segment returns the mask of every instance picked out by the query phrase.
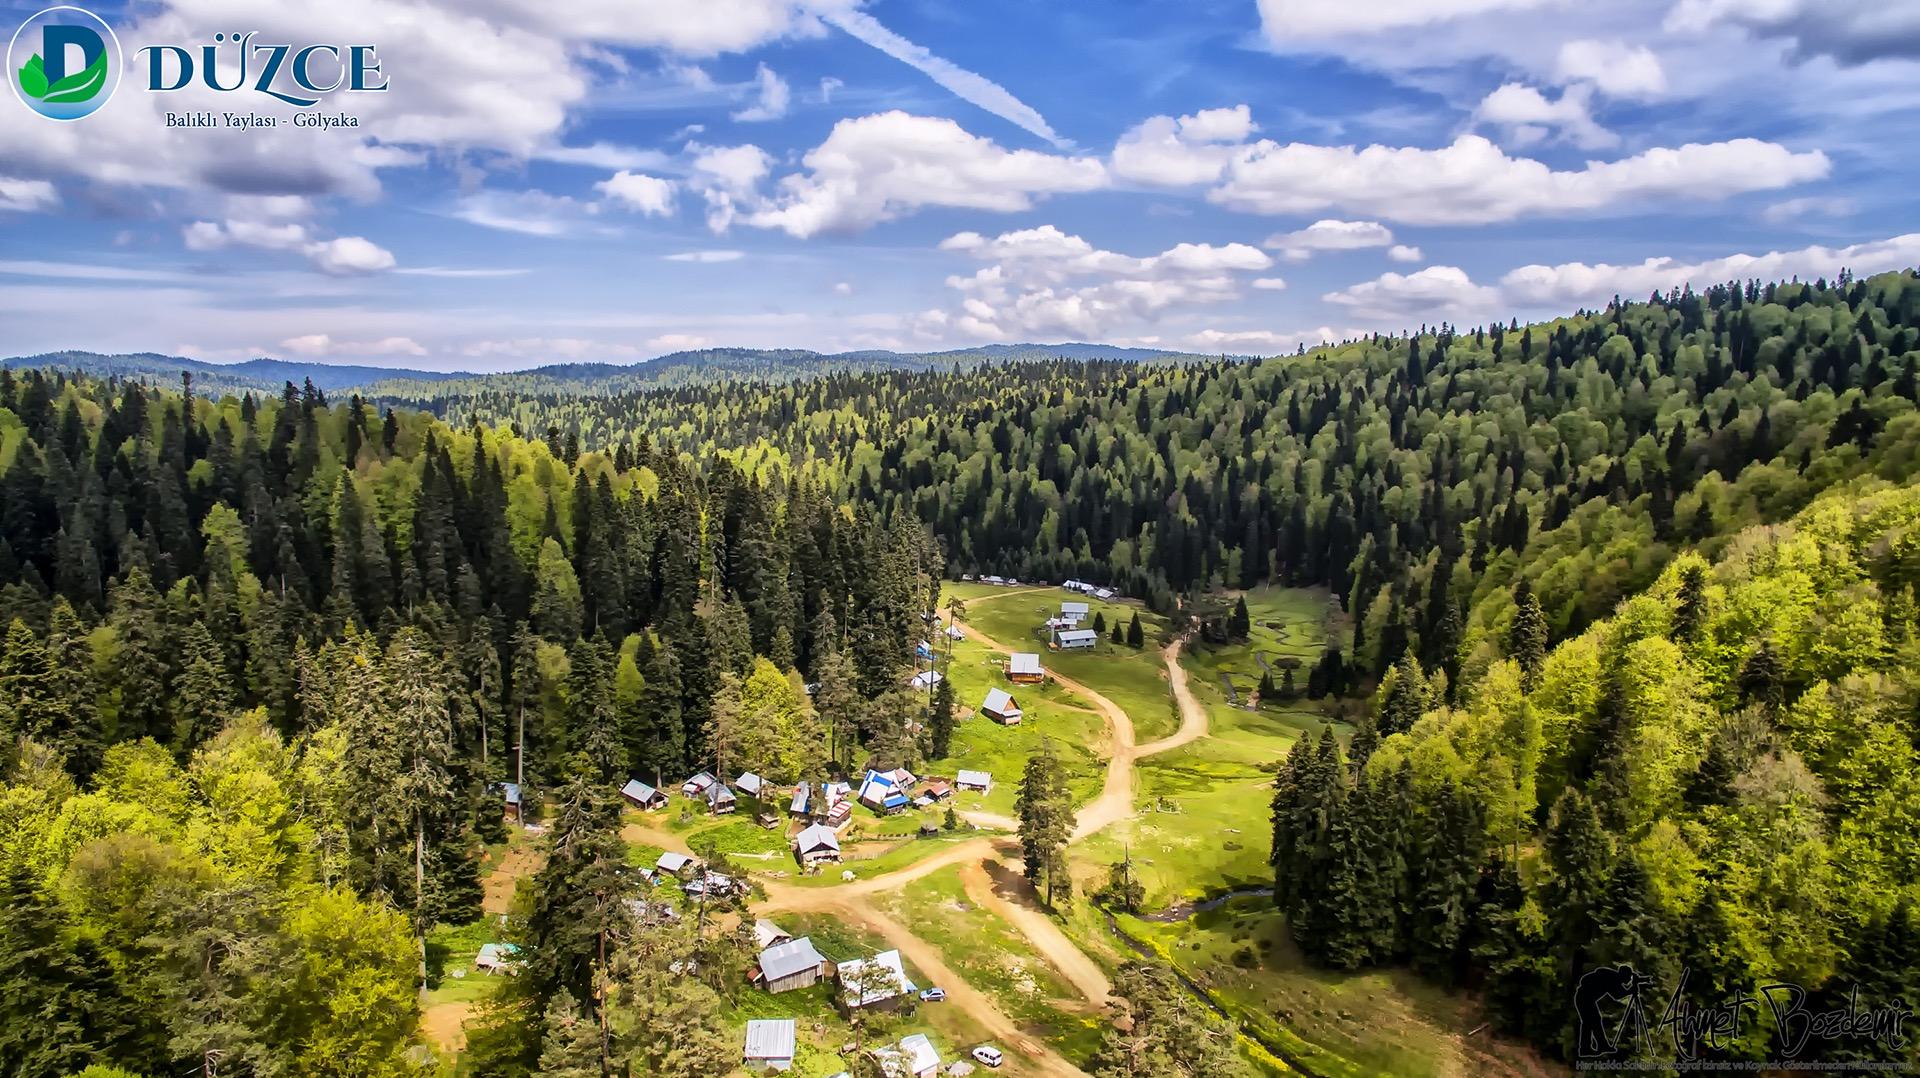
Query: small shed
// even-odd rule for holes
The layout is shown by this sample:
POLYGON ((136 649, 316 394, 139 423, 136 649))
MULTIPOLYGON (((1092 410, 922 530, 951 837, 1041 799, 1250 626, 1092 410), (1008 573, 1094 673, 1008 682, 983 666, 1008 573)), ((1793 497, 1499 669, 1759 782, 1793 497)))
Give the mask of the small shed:
POLYGON ((637 779, 630 779, 621 790, 622 797, 629 803, 640 809, 648 810, 662 808, 668 803, 666 795, 654 787, 637 779))
POLYGON ((1092 592, 1095 598, 1105 601, 1111 601, 1115 596, 1115 592, 1110 589, 1104 588, 1095 588, 1092 592))
POLYGON ((904 1004, 918 989, 907 976, 898 950, 890 950, 866 959, 854 959, 839 963, 835 972, 841 989, 836 995, 836 1004, 844 1013, 852 1010, 869 1008, 894 1009, 904 1004))
POLYGON ((837 833, 831 828, 823 824, 813 824, 799 833, 795 840, 796 857, 803 866, 811 867, 822 862, 840 862, 842 858, 841 846, 837 833))
POLYGON ((738 790, 756 798, 760 797, 766 784, 762 778, 753 772, 743 772, 735 781, 733 785, 738 790))
POLYGON ((772 994, 809 987, 818 983, 827 964, 825 959, 806 936, 772 945, 761 952, 750 980, 772 994))
POLYGON ((480 948, 473 962, 473 968, 489 974, 508 973, 514 972, 519 962, 517 956, 519 949, 516 945, 509 943, 487 943, 480 948))
POLYGON ((1017 683, 1039 683, 1045 680, 1045 673, 1037 653, 1014 653, 1009 658, 1006 669, 1009 679, 1017 683))
POLYGON ((1091 648, 1099 642, 1099 633, 1092 629, 1077 629, 1059 632, 1057 636, 1058 646, 1062 649, 1078 649, 1091 648))
POLYGON ((764 918, 755 920, 754 929, 757 946, 763 950, 789 941, 794 938, 778 925, 770 920, 764 918))
POLYGON ((1015 725, 1022 721, 1023 714, 1016 701, 1006 690, 995 688, 988 692, 980 710, 989 718, 1004 725, 1015 725))
POLYGON ((797 1028, 795 1019, 756 1019, 747 1021, 743 1062, 745 1069, 754 1072, 769 1070, 786 1071, 792 1068, 797 1042, 797 1028))
POLYGON ((733 813, 737 807, 737 796, 726 784, 717 781, 706 787, 705 796, 710 812, 716 815, 733 813))
POLYGON ((662 854, 656 862, 656 868, 661 872, 678 878, 683 876, 694 864, 693 859, 681 853, 669 851, 662 854))
POLYGON ((923 788, 923 796, 935 801, 942 801, 951 797, 953 790, 951 784, 943 779, 928 779, 923 788))
POLYGON ((682 785, 683 795, 691 799, 703 796, 708 788, 717 781, 713 775, 705 772, 701 772, 693 776, 682 785))
POLYGON ((959 790, 973 790, 983 792, 989 791, 992 785, 992 778, 989 772, 977 770, 970 770, 962 769, 957 772, 955 783, 959 790))
POLYGON ((938 684, 944 680, 944 676, 936 671, 929 670, 917 673, 909 679, 908 686, 917 691, 925 691, 938 684))
POLYGON ((926 1034, 913 1034, 903 1038, 898 1042, 903 1058, 902 1062, 908 1074, 915 1078, 933 1078, 938 1073, 941 1060, 926 1034))
POLYGON ((949 639, 957 641, 965 639, 965 632, 953 624, 948 624, 943 631, 949 639))

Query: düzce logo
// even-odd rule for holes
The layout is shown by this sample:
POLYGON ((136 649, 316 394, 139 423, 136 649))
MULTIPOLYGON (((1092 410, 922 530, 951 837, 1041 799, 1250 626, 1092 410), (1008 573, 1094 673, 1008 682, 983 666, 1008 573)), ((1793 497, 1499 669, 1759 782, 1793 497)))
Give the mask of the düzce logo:
POLYGON ((9 44, 7 63, 18 96, 31 110, 51 119, 68 121, 86 117, 104 105, 118 84, 122 67, 120 46, 110 27, 96 15, 78 7, 62 6, 43 10, 24 22, 9 44))

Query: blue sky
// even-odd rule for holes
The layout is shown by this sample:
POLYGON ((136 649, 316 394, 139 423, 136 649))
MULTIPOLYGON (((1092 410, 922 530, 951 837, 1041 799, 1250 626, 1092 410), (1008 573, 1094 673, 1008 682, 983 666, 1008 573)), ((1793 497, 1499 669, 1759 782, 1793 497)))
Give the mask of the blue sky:
MULTIPOLYGON (((1545 315, 1690 282, 1886 269, 1920 262, 1912 178, 1920 120, 1920 5, 1844 0, 1376 0, 1253 0, 1048 4, 988 0, 334 0, 311 11, 253 0, 168 0, 97 6, 129 54, 126 78, 97 114, 62 125, 0 98, 0 352, 157 350, 222 361, 265 355, 481 371, 581 360, 631 362, 690 346, 941 349, 999 341, 1090 341, 1263 355, 1375 330, 1545 315), (310 112, 357 119, 356 128, 293 128, 295 108, 253 91, 147 93, 140 46, 211 44, 215 31, 256 31, 260 43, 375 45, 391 87, 382 94, 332 93, 310 112), (275 130, 167 129, 164 114, 199 109, 279 117, 275 130)), ((15 27, 41 6, 8 7, 15 27)))

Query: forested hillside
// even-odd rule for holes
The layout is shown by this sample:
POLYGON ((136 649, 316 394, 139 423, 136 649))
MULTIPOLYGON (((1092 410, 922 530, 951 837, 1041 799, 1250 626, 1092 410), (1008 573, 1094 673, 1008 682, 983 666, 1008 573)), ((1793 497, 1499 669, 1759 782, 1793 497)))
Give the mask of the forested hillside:
POLYGON ((1513 581, 1529 578, 1555 638, 1581 630, 1653 580, 1675 551, 1760 521, 1784 520, 1828 485, 1857 474, 1910 475, 1920 433, 1913 411, 1920 350, 1920 278, 1899 272, 1863 280, 1726 286, 1663 296, 1549 323, 1368 339, 1293 358, 1156 366, 1104 361, 982 366, 962 373, 852 373, 785 385, 720 384, 588 399, 536 398, 513 405, 514 421, 561 444, 619 451, 645 445, 705 458, 729 450, 744 468, 801 475, 840 498, 923 519, 942 540, 954 571, 1110 581, 1169 609, 1177 594, 1271 581, 1332 586, 1359 620, 1349 654, 1366 674, 1381 674, 1413 641, 1426 663, 1482 669, 1496 652, 1487 635, 1508 616, 1513 581))
MULTIPOLYGON (((210 401, 91 381, 0 371, 0 615, 8 626, 0 659, 1 874, 11 915, 0 935, 0 1071, 63 1074, 95 1061, 160 1073, 396 1073, 413 1046, 427 927, 476 919, 480 845, 500 833, 502 779, 522 783, 527 813, 549 816, 592 874, 621 870, 610 797, 627 775, 753 769, 779 783, 816 773, 829 753, 896 766, 919 758, 903 674, 943 570, 935 544, 921 524, 834 505, 808 486, 771 486, 721 465, 697 472, 674 456, 556 461, 541 444, 303 394, 210 401), (806 704, 794 667, 811 671, 834 722, 806 704)), ((564 991, 595 1016, 594 977, 606 967, 576 950, 625 914, 619 903, 583 911, 574 887, 551 885, 530 916, 543 943, 529 1020, 510 1025, 502 1058, 538 1055, 545 1006, 564 991)))
MULTIPOLYGON (((1306 680, 1311 696, 1377 693, 1352 745, 1302 741, 1281 768, 1274 813, 1279 896, 1306 951, 1335 967, 1409 962, 1437 980, 1481 987, 1505 1022, 1565 1052, 1568 979, 1593 962, 1688 963, 1720 988, 1763 975, 1913 994, 1915 844, 1914 473, 1920 465, 1920 278, 1900 274, 1671 294, 1556 321, 1372 338, 1296 357, 1184 364, 1062 360, 700 384, 611 395, 445 391, 432 414, 302 390, 216 399, 81 375, 0 370, 0 874, 13 916, 0 934, 0 1072, 65 1073, 97 1061, 143 1072, 390 1074, 410 1067, 429 927, 477 919, 481 847, 501 833, 501 782, 515 782, 552 839, 515 924, 531 958, 468 1045, 483 1073, 533 1074, 548 1052, 620 1059, 641 1075, 718 1073, 711 993, 663 998, 645 988, 710 940, 637 931, 613 791, 624 777, 749 770, 784 785, 839 765, 919 766, 951 725, 902 685, 944 576, 978 573, 1110 581, 1167 614, 1226 608, 1215 593, 1265 582, 1331 587, 1354 626, 1306 680)), ((697 962, 710 991, 738 988, 736 956, 697 962)))
POLYGON ((1609 618, 1543 652, 1537 605, 1523 593, 1500 659, 1448 704, 1446 688, 1409 657, 1381 687, 1376 715, 1344 749, 1329 735, 1297 742, 1278 778, 1273 806, 1277 897, 1303 950, 1337 969, 1406 962, 1446 985, 1477 985, 1503 1024, 1576 1059, 1575 984, 1584 972, 1624 964, 1650 979, 1650 1023, 1687 970, 1683 999, 1703 1008, 1745 995, 1755 1006, 1709 1042, 1662 1028, 1649 1043, 1622 1043, 1621 1057, 1824 1061, 1915 1061, 1911 1030, 1880 1024, 1807 1036, 1810 1013, 1897 1007, 1920 991, 1920 844, 1912 824, 1920 810, 1916 581, 1920 579, 1920 489, 1873 480, 1824 496, 1784 525, 1749 528, 1727 539, 1716 564, 1688 552, 1609 618), (1804 1013, 1780 1023, 1764 985, 1804 988, 1804 1013))

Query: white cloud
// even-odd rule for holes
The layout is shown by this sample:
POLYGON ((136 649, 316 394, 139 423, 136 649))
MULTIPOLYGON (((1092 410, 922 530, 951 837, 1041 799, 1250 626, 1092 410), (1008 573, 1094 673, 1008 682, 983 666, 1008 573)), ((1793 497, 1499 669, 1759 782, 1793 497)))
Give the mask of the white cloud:
POLYGON ((645 216, 666 216, 673 212, 675 182, 645 174, 623 170, 596 184, 595 189, 610 199, 645 216))
POLYGON ((695 173, 732 194, 739 195, 750 193, 770 171, 771 159, 759 146, 746 144, 732 147, 705 148, 695 157, 692 166, 695 173))
POLYGON ((1363 4, 1346 0, 1259 0, 1258 7, 1267 40, 1277 48, 1290 51, 1314 39, 1357 33, 1425 26, 1470 16, 1537 6, 1546 0, 1375 0, 1363 4))
POLYGON ((1391 230, 1377 222, 1321 219, 1302 229, 1269 237, 1264 243, 1267 248, 1281 251, 1291 261, 1309 260, 1316 252, 1350 250, 1386 246, 1394 242, 1391 230))
POLYGON ((973 135, 951 120, 893 111, 839 121, 825 141, 802 159, 807 172, 784 177, 772 199, 743 219, 756 227, 778 229, 802 238, 829 232, 855 231, 932 205, 1001 212, 1023 211, 1045 194, 1094 190, 1108 182, 1104 166, 1094 158, 1058 156, 1029 150, 1005 150, 990 140, 973 135))
POLYGON ((1229 302, 1243 295, 1236 273, 1270 268, 1272 258, 1246 244, 1215 245, 1182 243, 1151 256, 1137 257, 1097 248, 1085 240, 1049 225, 986 237, 972 231, 954 235, 940 245, 942 250, 964 253, 989 265, 970 275, 948 277, 947 284, 962 296, 958 311, 931 311, 920 317, 922 334, 996 340, 1061 336, 1110 339, 1168 312, 1229 302))
POLYGON ((1359 315, 1384 320, 1407 319, 1423 316, 1446 320, 1465 321, 1488 313, 1496 307, 1500 293, 1495 289, 1475 284, 1462 269, 1451 266, 1432 266, 1408 275, 1393 272, 1323 295, 1325 301, 1350 309, 1359 315))
POLYGON ((1824 56, 1849 66, 1889 58, 1920 58, 1920 10, 1910 5, 1872 0, 1716 0, 1682 0, 1668 13, 1666 29, 1682 33, 1704 33, 1724 25, 1738 26, 1760 37, 1780 38, 1791 43, 1796 54, 1802 58, 1824 56))
POLYGON ((1255 278, 1250 283, 1254 289, 1268 291, 1281 291, 1287 289, 1287 283, 1284 279, 1276 277, 1255 278))
POLYGON ((243 247, 274 251, 296 252, 305 256, 322 272, 337 276, 359 275, 393 268, 396 261, 392 253, 362 237, 352 236, 323 239, 312 238, 306 226, 297 222, 268 222, 232 218, 224 223, 204 220, 192 222, 183 231, 183 242, 189 250, 206 251, 243 247))
POLYGON ((861 41, 918 70, 958 97, 1023 129, 1062 149, 1070 145, 1058 136, 1038 112, 1018 99, 1004 87, 976 73, 964 69, 893 33, 865 12, 849 8, 821 15, 825 21, 861 41))
POLYGON ((787 114, 790 104, 790 89, 787 83, 765 63, 760 63, 757 69, 755 83, 757 98, 753 104, 732 113, 731 118, 737 122, 763 122, 779 119, 787 114))
POLYGON ((746 256, 742 251, 721 249, 680 252, 661 256, 664 260, 677 262, 711 264, 722 263, 740 260, 746 256))
POLYGON ((1723 198, 1743 192, 1775 189, 1827 176, 1831 162, 1819 151, 1795 152, 1773 143, 1752 139, 1651 149, 1611 162, 1590 162, 1578 170, 1556 170, 1536 160, 1511 157, 1483 137, 1465 134, 1441 149, 1277 144, 1266 140, 1250 145, 1232 160, 1221 183, 1208 193, 1211 201, 1250 214, 1294 214, 1338 207, 1413 224, 1483 224, 1532 216, 1614 210, 1633 203, 1658 200, 1723 198))
POLYGON ((1424 260, 1423 251, 1417 246, 1394 244, 1387 252, 1389 260, 1405 263, 1416 263, 1424 260))
POLYGON ((646 344, 649 349, 664 352, 688 351, 708 348, 713 344, 712 339, 702 336, 679 333, 668 333, 651 338, 646 344))
POLYGON ((1589 82, 1611 97, 1626 99, 1650 99, 1664 95, 1668 88, 1665 72, 1657 55, 1649 47, 1610 40, 1581 39, 1564 42, 1559 49, 1555 66, 1555 77, 1562 83, 1589 82))
POLYGON ((1580 83, 1565 88, 1557 99, 1549 101, 1538 89, 1518 83, 1506 83, 1489 93, 1474 112, 1474 122, 1499 126, 1514 145, 1529 145, 1556 131, 1566 141, 1582 149, 1601 149, 1614 147, 1620 143, 1620 136, 1598 124, 1592 117, 1589 106, 1592 91, 1588 84, 1580 83))
POLYGON ((1761 218, 1771 224, 1795 224, 1805 222, 1812 218, 1833 218, 1849 216, 1858 208, 1852 199, 1839 196, 1809 196, 1780 201, 1770 204, 1761 211, 1761 218))
POLYGON ((460 197, 450 212, 453 217, 479 227, 542 237, 558 237, 579 230, 594 208, 566 196, 558 196, 532 189, 517 191, 483 189, 460 197))
POLYGON ((850 296, 854 294, 855 288, 850 282, 844 281, 834 283, 833 290, 836 295, 843 296, 850 296))
POLYGON ((632 147, 600 141, 596 141, 585 146, 551 147, 538 151, 535 156, 542 160, 594 168, 622 171, 665 168, 673 162, 671 156, 659 150, 632 147))
POLYGON ((819 80, 818 97, 821 104, 831 104, 832 97, 835 92, 845 86, 844 80, 827 75, 819 80))
POLYGON ((304 251, 323 272, 335 275, 355 275, 375 272, 393 267, 396 260, 390 252, 362 237, 346 236, 310 244, 304 251))
POLYGON ((1630 265, 1572 263, 1521 266, 1502 277, 1502 292, 1511 304, 1562 309, 1580 305, 1599 306, 1618 294, 1632 299, 1690 284, 1697 290, 1734 280, 1833 277, 1844 267, 1862 275, 1920 265, 1920 233, 1910 233, 1879 241, 1838 248, 1815 246, 1758 255, 1736 254, 1694 263, 1663 256, 1630 265))
POLYGON ((44 180, 30 180, 0 175, 0 211, 27 212, 50 209, 59 204, 59 197, 52 184, 44 180))
POLYGON ((1179 117, 1154 116, 1126 132, 1116 145, 1111 158, 1114 174, 1124 179, 1162 186, 1185 186, 1213 182, 1241 150, 1241 144, 1257 130, 1248 107, 1243 104, 1231 108, 1213 109, 1179 117))
POLYGON ((411 338, 403 336, 392 336, 370 341, 354 341, 336 340, 324 332, 291 337, 280 342, 282 348, 289 352, 312 357, 347 356, 376 356, 385 357, 402 356, 421 357, 429 354, 427 349, 411 338))

